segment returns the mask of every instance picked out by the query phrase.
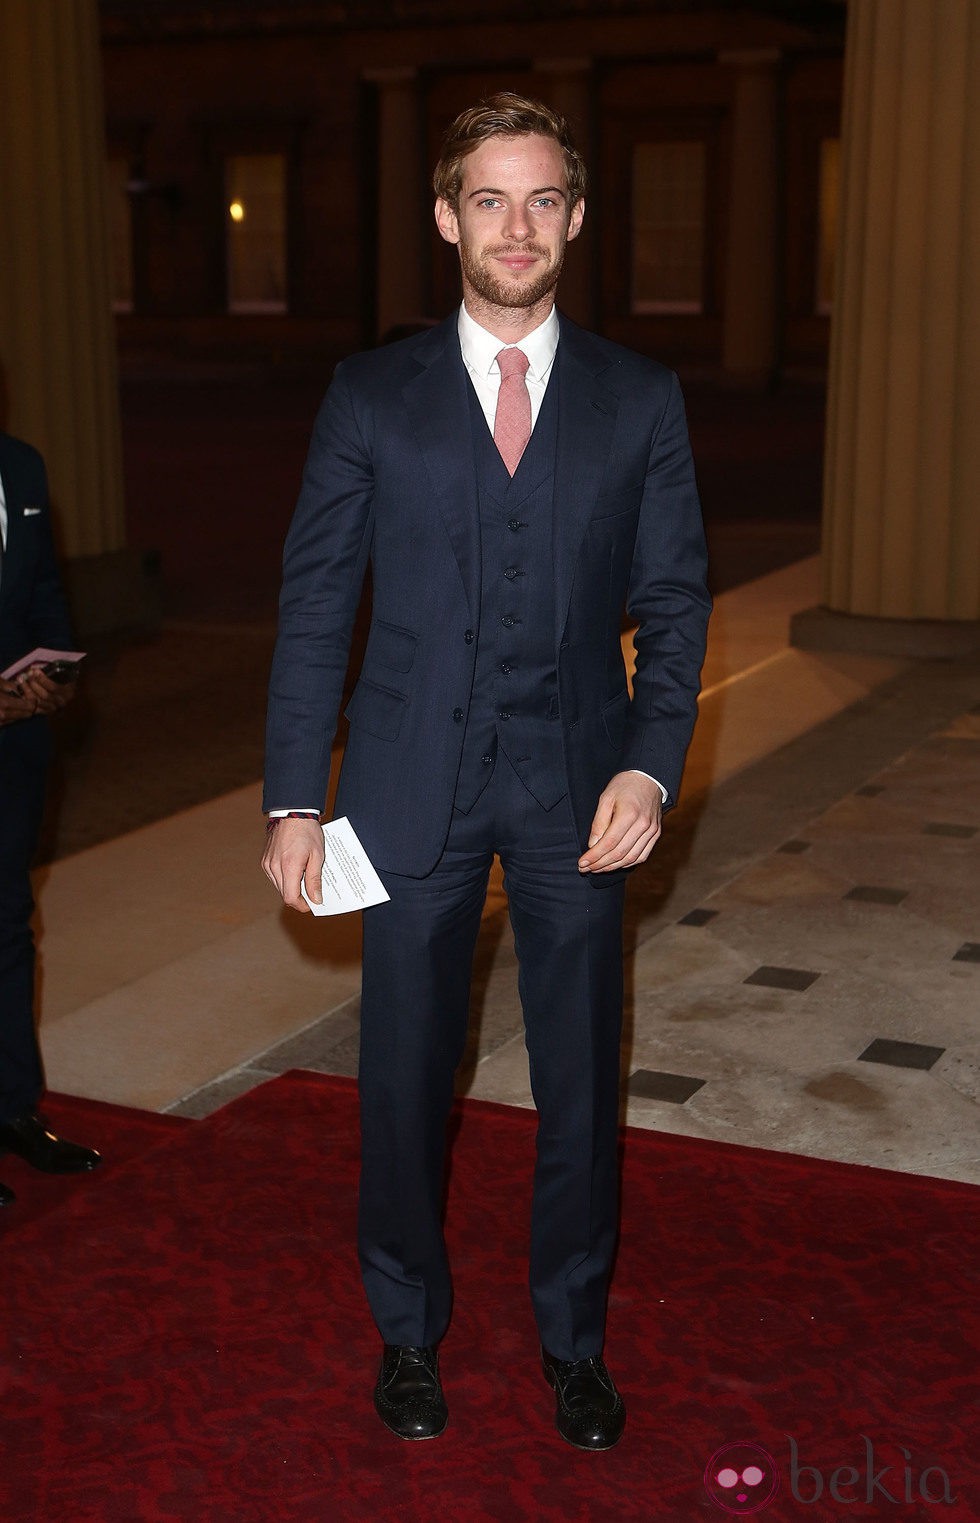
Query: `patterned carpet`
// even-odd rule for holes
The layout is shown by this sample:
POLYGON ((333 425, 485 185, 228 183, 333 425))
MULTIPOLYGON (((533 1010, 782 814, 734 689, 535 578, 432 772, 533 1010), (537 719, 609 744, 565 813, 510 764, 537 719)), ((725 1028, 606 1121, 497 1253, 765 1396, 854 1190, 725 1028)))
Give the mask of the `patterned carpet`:
MULTIPOLYGON (((26 1523, 262 1523, 397 1519, 404 1523, 607 1523, 655 1519, 669 1523, 763 1514, 767 1520, 834 1517, 975 1520, 980 1514, 975 1418, 980 1360, 976 1267, 980 1236, 980 1192, 968 1186, 633 1130, 625 1135, 622 1243, 611 1302, 607 1355, 630 1408, 621 1446, 601 1456, 573 1452, 554 1433, 550 1395, 540 1375, 526 1288, 527 1186, 534 1151, 531 1113, 470 1101, 460 1108, 448 1202, 448 1235, 456 1279, 456 1314, 442 1354, 451 1425, 441 1440, 416 1446, 396 1441, 378 1424, 369 1399, 377 1350, 358 1282, 354 1249, 355 1088, 345 1080, 295 1072, 253 1091, 209 1118, 162 1134, 146 1152, 69 1186, 59 1206, 22 1225, 5 1211, 7 1338, 3 1360, 6 1463, 0 1474, 0 1515, 26 1523)), ((89 1119, 110 1158, 126 1137, 126 1115, 95 1106, 89 1119)), ((81 1135, 83 1102, 72 1102, 72 1128, 81 1135)))

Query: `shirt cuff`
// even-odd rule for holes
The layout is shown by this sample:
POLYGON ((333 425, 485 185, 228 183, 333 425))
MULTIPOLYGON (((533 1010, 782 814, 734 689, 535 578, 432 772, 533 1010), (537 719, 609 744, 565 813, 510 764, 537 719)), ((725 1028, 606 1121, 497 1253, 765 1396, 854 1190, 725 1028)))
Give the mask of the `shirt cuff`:
POLYGON ((268 818, 273 819, 284 818, 301 814, 314 818, 318 818, 320 811, 314 808, 303 806, 296 809, 273 809, 266 811, 268 818))

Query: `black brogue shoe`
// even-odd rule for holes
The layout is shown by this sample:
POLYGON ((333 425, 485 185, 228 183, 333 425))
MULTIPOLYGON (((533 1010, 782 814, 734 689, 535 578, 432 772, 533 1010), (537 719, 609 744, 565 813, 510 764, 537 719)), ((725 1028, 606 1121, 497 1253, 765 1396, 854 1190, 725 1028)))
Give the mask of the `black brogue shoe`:
POLYGON ((572 1445, 584 1450, 604 1450, 612 1447, 622 1438, 626 1417, 625 1406, 601 1358, 597 1356, 571 1361, 563 1361, 555 1358, 542 1349, 542 1361, 545 1377, 553 1388, 557 1399, 556 1425, 561 1436, 572 1445))
POLYGON ((385 1344, 374 1396, 375 1407, 384 1424, 399 1437, 410 1440, 419 1440, 435 1437, 442 1433, 448 1423, 448 1409, 443 1395, 438 1368, 438 1355, 435 1348, 385 1344))

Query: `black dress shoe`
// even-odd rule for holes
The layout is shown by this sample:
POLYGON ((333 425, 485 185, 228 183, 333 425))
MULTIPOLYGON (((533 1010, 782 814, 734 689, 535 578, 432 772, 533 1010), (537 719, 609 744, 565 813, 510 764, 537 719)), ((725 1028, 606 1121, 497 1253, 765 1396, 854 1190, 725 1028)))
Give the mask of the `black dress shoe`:
POLYGON ((70 1174, 91 1171, 102 1162, 99 1153, 58 1137, 46 1128, 45 1124, 35 1113, 28 1113, 12 1121, 0 1124, 0 1152, 8 1151, 18 1155, 34 1168, 47 1173, 70 1174))
POLYGON ((13 1203, 16 1198, 14 1192, 4 1184, 0 1182, 0 1208, 13 1203))
POLYGON ((556 1425, 561 1436, 576 1447, 589 1450, 603 1450, 613 1447, 622 1436, 626 1418, 625 1406, 601 1358, 596 1356, 573 1361, 563 1361, 555 1358, 542 1349, 543 1372, 557 1396, 556 1425))
POLYGON ((448 1409, 443 1395, 438 1369, 438 1355, 434 1348, 385 1344, 374 1399, 375 1407, 384 1424, 402 1439, 419 1440, 435 1437, 442 1433, 448 1423, 448 1409))

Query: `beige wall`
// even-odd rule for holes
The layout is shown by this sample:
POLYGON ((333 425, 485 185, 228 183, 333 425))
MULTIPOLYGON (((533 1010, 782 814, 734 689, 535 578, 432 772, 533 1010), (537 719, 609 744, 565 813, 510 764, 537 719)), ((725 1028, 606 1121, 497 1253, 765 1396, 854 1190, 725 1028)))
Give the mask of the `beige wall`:
POLYGON ((0 353, 8 399, 7 427, 39 447, 45 455, 65 552, 74 558, 121 550, 124 536, 114 338, 109 311, 108 251, 104 203, 104 138, 101 69, 95 0, 0 0, 0 121, 4 150, 0 160, 0 353))

